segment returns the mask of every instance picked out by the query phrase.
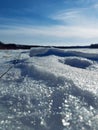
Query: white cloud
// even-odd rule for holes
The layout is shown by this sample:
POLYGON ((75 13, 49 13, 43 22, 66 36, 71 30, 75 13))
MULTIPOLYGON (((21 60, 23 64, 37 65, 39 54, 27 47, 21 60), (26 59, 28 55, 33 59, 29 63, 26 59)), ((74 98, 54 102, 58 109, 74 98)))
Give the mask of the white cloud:
MULTIPOLYGON (((88 27, 92 28, 91 27, 93 28, 98 27, 98 19, 97 14, 95 9, 94 11, 94 7, 89 6, 86 8, 77 8, 64 10, 60 11, 55 14, 54 14, 51 16, 49 16, 53 19, 61 21, 61 25, 62 23, 66 25, 64 26, 70 26, 68 25, 73 26, 86 27, 90 28, 88 27)), ((96 6, 98 6, 97 3, 96 6)))
POLYGON ((98 10, 98 3, 96 3, 92 5, 92 9, 93 8, 98 10))
POLYGON ((33 36, 40 37, 38 36, 47 37, 63 38, 82 38, 86 39, 90 38, 88 39, 97 38, 98 36, 98 28, 89 27, 77 26, 53 26, 49 27, 11 27, 6 30, 5 29, 1 29, 0 35, 6 35, 11 36, 18 35, 22 36, 20 35, 27 36, 33 36))
POLYGON ((88 11, 88 8, 81 8, 83 9, 77 8, 79 9, 73 9, 63 10, 57 13, 58 14, 53 14, 53 15, 49 17, 52 19, 59 20, 64 22, 64 24, 53 26, 55 25, 49 26, 35 26, 19 25, 15 27, 16 26, 10 26, 2 27, 0 31, 0 38, 2 41, 2 37, 8 38, 9 36, 9 39, 20 39, 20 41, 24 39, 24 40, 33 41, 34 39, 35 43, 37 40, 40 44, 41 40, 43 42, 47 41, 52 41, 56 42, 61 41, 62 43, 67 41, 71 41, 72 43, 72 40, 77 41, 77 38, 79 42, 85 41, 83 42, 88 41, 97 42, 98 40, 98 19, 93 19, 93 18, 88 16, 86 11, 88 11))
POLYGON ((88 8, 81 8, 83 9, 79 8, 77 9, 73 9, 63 10, 49 17, 53 18, 52 19, 61 21, 61 23, 65 24, 66 27, 67 25, 74 26, 82 26, 80 25, 85 26, 89 25, 88 24, 88 23, 93 25, 93 23, 94 25, 96 21, 93 22, 93 18, 88 16, 87 12, 88 14, 88 8))
POLYGON ((65 21, 71 19, 76 18, 80 12, 78 10, 72 9, 67 9, 69 10, 64 10, 57 12, 59 13, 54 14, 51 16, 49 17, 55 20, 61 20, 65 21))
POLYGON ((64 43, 69 43, 73 45, 73 43, 77 43, 75 44, 79 45, 79 43, 85 43, 83 44, 90 43, 94 43, 98 41, 98 29, 96 28, 91 28, 93 27, 87 28, 79 26, 68 26, 70 27, 63 26, 59 26, 43 27, 12 27, 14 26, 10 27, 6 30, 7 29, 1 29, 0 34, 0 40, 8 42, 23 43, 28 43, 41 44, 45 45, 45 44, 49 43, 49 45, 64 45, 64 43))

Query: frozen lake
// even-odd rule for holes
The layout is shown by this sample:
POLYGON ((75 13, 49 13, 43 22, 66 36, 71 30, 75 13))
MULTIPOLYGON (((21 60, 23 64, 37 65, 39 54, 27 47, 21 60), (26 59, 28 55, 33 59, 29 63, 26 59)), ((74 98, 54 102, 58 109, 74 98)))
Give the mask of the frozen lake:
POLYGON ((98 49, 67 49, 63 50, 51 48, 34 48, 30 50, 0 50, 0 130, 98 130, 98 49))

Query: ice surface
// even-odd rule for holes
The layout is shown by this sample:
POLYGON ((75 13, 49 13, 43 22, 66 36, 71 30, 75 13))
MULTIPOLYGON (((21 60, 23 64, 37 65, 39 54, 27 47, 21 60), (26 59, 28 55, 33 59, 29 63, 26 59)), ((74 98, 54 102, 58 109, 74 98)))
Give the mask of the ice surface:
POLYGON ((84 58, 76 57, 68 57, 70 58, 66 58, 62 60, 60 60, 60 62, 74 67, 81 68, 85 69, 86 68, 92 65, 94 63, 90 60, 88 60, 84 58))
POLYGON ((0 75, 6 71, 11 65, 12 67, 0 80, 0 129, 3 130, 98 130, 98 55, 97 50, 85 49, 86 50, 79 49, 73 50, 63 50, 51 48, 35 48, 26 51, 22 50, 8 51, 0 51, 0 75))
POLYGON ((33 48, 30 50, 30 54, 31 58, 33 56, 45 56, 54 55, 63 57, 66 56, 75 56, 82 57, 94 60, 98 60, 98 53, 93 53, 95 52, 91 53, 89 51, 89 53, 85 51, 84 52, 77 50, 79 49, 75 50, 70 50, 72 51, 68 50, 66 51, 63 49, 49 48, 44 48, 38 47, 40 48, 33 48))

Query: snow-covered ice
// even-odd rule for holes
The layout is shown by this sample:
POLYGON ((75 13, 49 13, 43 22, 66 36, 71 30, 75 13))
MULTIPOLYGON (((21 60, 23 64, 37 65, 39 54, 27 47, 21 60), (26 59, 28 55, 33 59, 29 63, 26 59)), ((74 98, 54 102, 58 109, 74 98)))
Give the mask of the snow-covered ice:
POLYGON ((63 50, 52 48, 33 48, 30 50, 5 50, 0 51, 0 111, 0 129, 3 130, 98 130, 98 49, 67 49, 63 50))

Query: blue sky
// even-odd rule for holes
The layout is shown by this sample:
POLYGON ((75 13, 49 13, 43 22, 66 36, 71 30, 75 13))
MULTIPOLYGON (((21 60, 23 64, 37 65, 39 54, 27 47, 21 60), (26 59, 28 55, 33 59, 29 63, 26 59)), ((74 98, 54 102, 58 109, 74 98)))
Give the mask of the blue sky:
POLYGON ((0 40, 7 43, 29 44, 34 45, 32 44, 43 45, 63 45, 67 46, 72 45, 86 45, 94 43, 98 43, 98 1, 96 0, 27 0, 0 0, 0 40))

